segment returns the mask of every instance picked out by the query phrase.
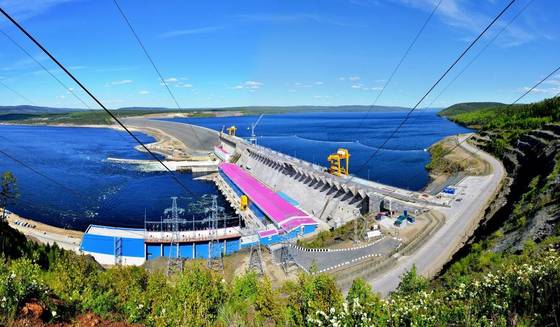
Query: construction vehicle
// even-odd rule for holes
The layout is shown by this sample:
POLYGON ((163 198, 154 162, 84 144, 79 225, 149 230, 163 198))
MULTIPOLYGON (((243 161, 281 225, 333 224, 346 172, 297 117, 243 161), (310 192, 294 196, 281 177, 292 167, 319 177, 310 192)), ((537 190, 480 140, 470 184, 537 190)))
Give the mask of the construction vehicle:
POLYGON ((328 171, 332 174, 337 176, 348 175, 349 173, 349 161, 350 155, 348 150, 343 148, 339 148, 337 152, 328 156, 327 160, 329 161, 330 165, 328 171))
POLYGON ((236 130, 237 130, 236 126, 233 125, 233 126, 227 128, 228 134, 228 135, 233 136, 237 135, 236 134, 236 130))
POLYGON ((248 205, 248 197, 246 195, 242 195, 240 198, 240 210, 242 210, 243 211, 247 209, 248 205))

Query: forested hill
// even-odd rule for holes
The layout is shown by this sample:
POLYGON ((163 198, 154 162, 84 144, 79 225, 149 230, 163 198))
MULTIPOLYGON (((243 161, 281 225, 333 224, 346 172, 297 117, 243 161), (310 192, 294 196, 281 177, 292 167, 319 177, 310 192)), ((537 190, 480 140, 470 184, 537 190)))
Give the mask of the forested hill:
POLYGON ((450 107, 440 112, 440 116, 445 116, 458 123, 469 126, 478 127, 483 130, 506 129, 530 129, 542 127, 545 124, 560 121, 560 112, 558 109, 560 105, 560 97, 554 97, 539 102, 526 104, 518 104, 511 106, 502 104, 484 103, 458 104, 450 107))
POLYGON ((492 142, 490 150, 500 156, 510 144, 524 134, 532 130, 543 128, 545 125, 560 122, 560 97, 556 96, 536 103, 509 105, 486 106, 479 103, 477 110, 472 105, 470 109, 461 111, 456 108, 462 108, 452 106, 440 112, 440 116, 444 116, 457 123, 476 129, 483 133, 492 135, 492 142))
POLYGON ((495 102, 468 102, 462 103, 455 104, 439 112, 439 115, 444 116, 453 116, 459 114, 478 110, 491 107, 495 107, 504 105, 503 103, 495 102))

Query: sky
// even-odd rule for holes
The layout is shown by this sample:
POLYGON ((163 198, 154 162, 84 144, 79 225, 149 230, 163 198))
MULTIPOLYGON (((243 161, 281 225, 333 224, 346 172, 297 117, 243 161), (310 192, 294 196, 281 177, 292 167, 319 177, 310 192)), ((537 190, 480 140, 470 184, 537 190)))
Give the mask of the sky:
MULTIPOLYGON (((477 35, 511 0, 443 0, 390 83, 386 84, 391 73, 439 0, 323 0, 151 1, 118 0, 118 1, 182 108, 194 108, 265 105, 275 106, 372 104, 382 88, 386 87, 377 105, 412 107, 477 35)), ((175 107, 174 103, 111 0, 0 0, 0 6, 12 15, 50 51, 109 108, 137 106, 148 107, 175 107)), ((443 107, 466 101, 496 101, 510 103, 535 83, 560 65, 560 19, 560 2, 555 0, 517 0, 496 24, 469 52, 420 106, 443 107)), ((81 108, 85 106, 0 33, 0 105, 33 104, 43 106, 81 108)), ((15 40, 92 108, 99 108, 43 54, 4 18, 0 16, 0 29, 15 40)), ((541 85, 522 102, 532 102, 560 93, 560 73, 541 85)))

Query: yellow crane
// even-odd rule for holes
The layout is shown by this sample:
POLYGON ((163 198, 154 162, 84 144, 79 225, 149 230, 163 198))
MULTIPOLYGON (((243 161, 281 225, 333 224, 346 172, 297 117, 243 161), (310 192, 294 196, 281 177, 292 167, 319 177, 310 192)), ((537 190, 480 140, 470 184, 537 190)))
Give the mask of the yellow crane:
POLYGON ((235 136, 237 128, 235 127, 237 126, 232 126, 227 128, 228 134, 228 135, 232 136, 235 136))
POLYGON ((329 155, 327 159, 330 163, 329 172, 330 173, 337 176, 346 175, 346 177, 349 173, 349 161, 350 155, 348 150, 344 148, 339 148, 336 153, 329 155))
POLYGON ((246 195, 242 195, 240 198, 240 210, 242 210, 243 211, 247 209, 248 205, 248 197, 246 195))

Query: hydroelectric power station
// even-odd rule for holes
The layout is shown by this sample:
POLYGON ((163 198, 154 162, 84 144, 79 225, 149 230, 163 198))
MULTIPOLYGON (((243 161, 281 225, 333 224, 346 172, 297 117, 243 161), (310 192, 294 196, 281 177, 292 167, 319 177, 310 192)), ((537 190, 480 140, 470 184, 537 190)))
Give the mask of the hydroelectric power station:
MULTIPOLYGON (((187 130, 204 135, 205 146, 195 148, 197 152, 206 151, 214 158, 214 169, 209 169, 207 178, 214 182, 239 217, 240 224, 230 228, 223 224, 210 224, 207 228, 200 230, 189 228, 189 221, 177 218, 180 214, 174 203, 165 219, 153 221, 146 219, 144 228, 134 229, 92 225, 86 231, 80 246, 82 252, 93 256, 102 264, 141 265, 147 260, 163 257, 182 259, 206 259, 219 258, 246 248, 265 247, 274 250, 295 240, 313 235, 319 231, 338 227, 371 213, 388 212, 390 216, 421 212, 426 205, 441 205, 434 196, 400 189, 358 178, 349 174, 350 153, 342 148, 328 158, 326 166, 316 165, 276 151, 257 145, 254 131, 256 123, 252 127, 252 135, 248 140, 235 136, 236 127, 231 126, 225 134, 197 126, 151 120, 132 120, 128 123, 135 123, 172 133, 176 129, 185 135, 181 141, 187 144, 192 137, 187 130), (175 216, 174 223, 168 216, 175 216)), ((382 239, 378 247, 393 248, 398 246, 398 240, 386 241, 382 239)))

